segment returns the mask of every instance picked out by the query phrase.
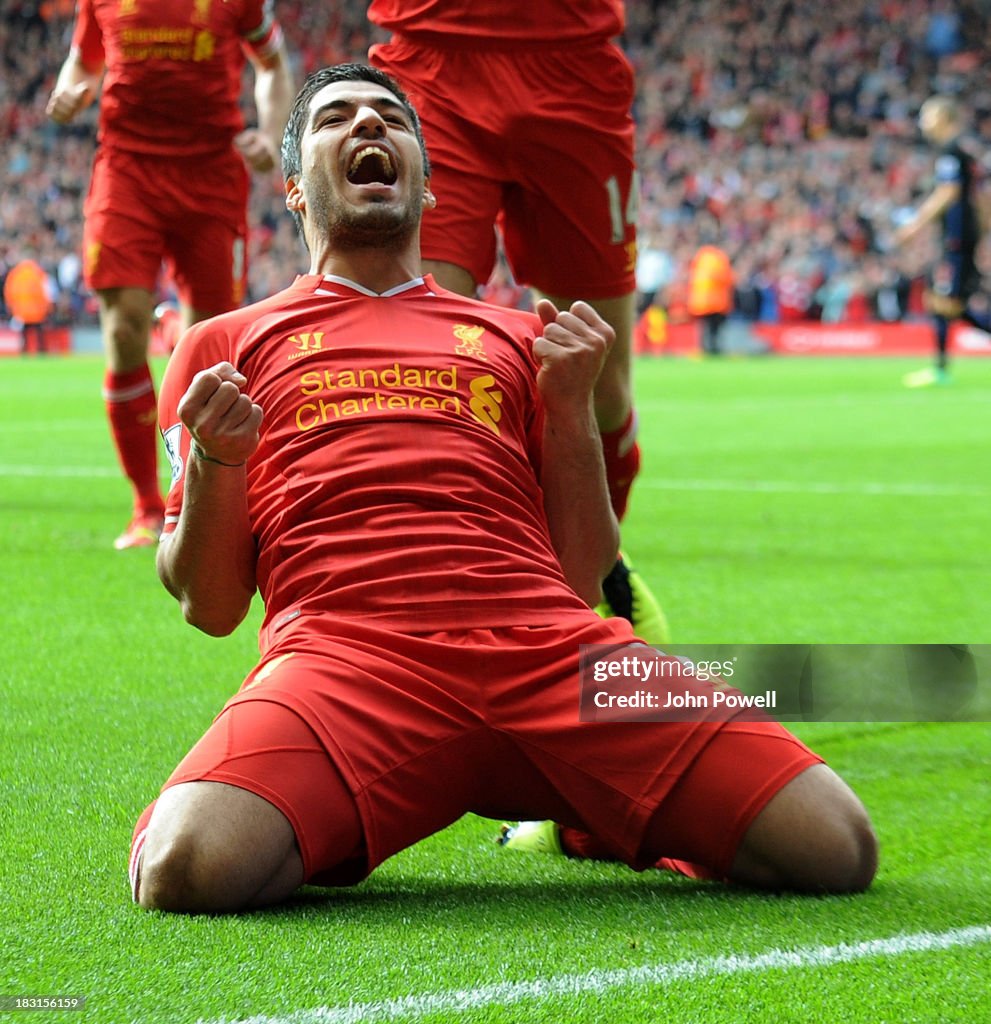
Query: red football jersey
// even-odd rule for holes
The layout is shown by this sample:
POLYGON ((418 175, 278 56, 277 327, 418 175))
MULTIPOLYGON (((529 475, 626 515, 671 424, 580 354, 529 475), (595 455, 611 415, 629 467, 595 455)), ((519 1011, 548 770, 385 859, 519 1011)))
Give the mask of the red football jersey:
POLYGON ((245 45, 265 60, 279 47, 280 31, 270 12, 271 0, 80 0, 73 36, 73 46, 85 67, 95 69, 106 63, 100 108, 100 138, 103 145, 142 152, 175 156, 198 155, 223 150, 244 126, 239 104, 245 45))
POLYGON ((257 580, 266 608, 262 650, 289 628, 320 632, 320 617, 359 618, 406 631, 554 623, 588 610, 566 582, 549 537, 537 472, 542 424, 532 341, 541 328, 536 316, 487 305, 440 289, 428 276, 377 296, 343 279, 307 275, 274 297, 196 325, 181 339, 169 364, 160 394, 160 422, 174 472, 167 504, 166 532, 174 529, 181 506, 189 437, 177 418, 176 406, 196 372, 226 359, 247 377, 246 393, 264 409, 261 443, 247 469, 249 515, 258 547, 257 580))
POLYGON ((483 45, 501 42, 516 45, 534 44, 541 45, 589 41, 618 36, 624 29, 624 7, 621 0, 473 0, 372 0, 368 12, 369 21, 387 30, 417 37, 434 37, 439 44, 457 46, 483 45))

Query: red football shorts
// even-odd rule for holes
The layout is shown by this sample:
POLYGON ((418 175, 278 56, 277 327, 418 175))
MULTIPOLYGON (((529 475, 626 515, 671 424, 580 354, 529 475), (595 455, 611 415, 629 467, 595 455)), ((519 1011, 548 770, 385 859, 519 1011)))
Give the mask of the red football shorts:
POLYGON ((131 286, 155 292, 163 261, 170 268, 181 301, 202 313, 213 315, 239 306, 246 296, 246 270, 248 173, 241 156, 233 149, 216 157, 177 159, 103 148, 97 152, 84 209, 84 278, 93 291, 131 286))
POLYGON ((468 270, 479 284, 487 282, 497 257, 495 223, 501 227, 506 255, 517 280, 559 297, 600 299, 626 295, 634 290, 638 189, 634 165, 633 72, 623 53, 609 41, 576 47, 507 51, 436 49, 396 36, 391 42, 371 48, 369 59, 401 82, 420 115, 432 167, 431 186, 438 207, 424 212, 420 248, 425 259, 449 262, 468 270))
POLYGON ((352 884, 393 854, 472 812, 491 818, 552 819, 594 835, 631 866, 643 869, 665 856, 690 860, 724 876, 747 827, 778 789, 820 758, 770 719, 690 722, 579 722, 578 645, 628 642, 628 624, 588 614, 563 627, 514 627, 403 635, 358 622, 338 623, 339 635, 323 637, 299 631, 266 656, 165 785, 202 780, 226 782, 256 793, 283 811, 295 830, 308 883, 325 885, 352 884), (656 826, 669 798, 677 810, 660 830, 656 826), (644 848, 649 826, 651 835, 663 835, 663 849, 644 848), (348 825, 358 814, 360 836, 348 825))

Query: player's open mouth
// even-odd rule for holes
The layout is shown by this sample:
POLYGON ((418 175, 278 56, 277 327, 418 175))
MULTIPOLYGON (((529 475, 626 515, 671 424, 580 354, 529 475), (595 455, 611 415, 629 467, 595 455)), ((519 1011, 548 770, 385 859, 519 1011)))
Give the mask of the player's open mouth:
POLYGON ((376 183, 390 185, 396 182, 397 174, 390 156, 385 150, 377 146, 373 145, 358 150, 353 156, 347 171, 347 178, 350 183, 359 185, 376 183))

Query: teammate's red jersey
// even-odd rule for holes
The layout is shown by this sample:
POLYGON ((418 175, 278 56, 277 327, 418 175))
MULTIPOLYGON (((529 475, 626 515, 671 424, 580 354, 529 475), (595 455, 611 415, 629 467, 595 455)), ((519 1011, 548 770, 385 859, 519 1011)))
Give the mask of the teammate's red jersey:
POLYGON ((100 137, 102 145, 147 153, 190 156, 225 150, 244 125, 239 106, 245 57, 242 46, 250 47, 264 62, 279 47, 280 31, 270 12, 270 0, 80 0, 72 41, 84 66, 92 70, 107 64, 100 107, 100 137))
POLYGON ((571 44, 614 37, 624 29, 624 8, 622 0, 504 0, 373 0, 367 12, 370 22, 390 31, 443 45, 459 46, 528 45, 571 44))
POLYGON ((247 377, 246 393, 264 409, 261 444, 247 467, 249 517, 258 547, 257 579, 267 612, 261 639, 263 651, 290 631, 320 632, 319 617, 366 619, 402 631, 560 623, 572 612, 588 616, 588 609, 566 583, 549 537, 537 475, 542 422, 531 343, 541 328, 536 316, 486 305, 440 289, 428 276, 378 296, 342 279, 310 275, 269 299, 193 326, 175 349, 161 389, 160 421, 173 469, 173 486, 168 498, 166 533, 174 528, 181 505, 189 438, 175 411, 195 372, 226 359, 247 377))

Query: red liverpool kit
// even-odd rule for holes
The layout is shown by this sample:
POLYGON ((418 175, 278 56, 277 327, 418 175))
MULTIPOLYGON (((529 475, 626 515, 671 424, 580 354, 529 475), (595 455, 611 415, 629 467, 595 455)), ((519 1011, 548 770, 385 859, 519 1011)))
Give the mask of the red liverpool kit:
POLYGON ((177 478, 167 502, 167 531, 182 500, 182 470, 188 439, 173 410, 195 371, 227 359, 248 378, 247 392, 265 411, 262 443, 248 469, 249 512, 258 544, 258 586, 267 608, 266 635, 300 616, 355 618, 402 630, 448 629, 454 620, 465 627, 560 622, 563 614, 587 614, 587 608, 564 581, 546 531, 541 494, 531 462, 539 449, 540 426, 530 346, 540 322, 533 316, 489 306, 439 290, 428 278, 377 297, 343 281, 306 275, 275 297, 193 329, 177 347, 162 385, 159 416, 177 478))
MULTIPOLYGON (((443 291, 427 276, 378 296, 342 279, 306 275, 273 298, 192 327, 175 350, 161 391, 160 420, 174 471, 165 531, 172 530, 181 511, 189 439, 175 409, 195 373, 226 360, 247 377, 245 393, 264 408, 261 443, 246 468, 248 511, 258 548, 257 581, 266 605, 260 662, 165 785, 207 780, 247 788, 279 808, 294 827, 307 881, 327 885, 355 882, 387 857, 472 811, 491 817, 552 818, 592 836, 610 854, 642 868, 667 855, 725 875, 748 824, 779 788, 818 758, 779 725, 759 715, 715 716, 691 722, 579 722, 578 646, 635 642, 626 620, 598 618, 567 585, 549 539, 537 473, 542 426, 531 346, 540 321, 530 315, 490 306, 443 291)), ((139 852, 145 817, 135 834, 139 852)))
POLYGON ((239 306, 246 296, 248 171, 231 141, 244 126, 239 103, 245 46, 264 61, 277 51, 282 34, 262 0, 81 0, 72 41, 84 66, 93 71, 107 65, 100 102, 99 145, 85 204, 84 277, 94 291, 132 286, 155 292, 162 261, 167 260, 181 300, 205 315, 239 306))
POLYGON ((223 152, 243 126, 239 103, 245 57, 242 46, 250 47, 263 60, 277 49, 281 32, 271 16, 268 0, 80 0, 72 41, 85 67, 95 69, 107 65, 100 103, 100 145, 172 157, 223 152))
POLYGON ((594 0, 590 3, 571 0, 482 0, 372 0, 368 12, 369 21, 387 30, 405 35, 412 34, 456 46, 459 40, 468 42, 470 46, 504 43, 523 46, 585 42, 615 37, 623 31, 624 13, 622 0, 594 0))
POLYGON ((517 280, 551 295, 597 299, 626 295, 635 288, 638 182, 634 166, 633 70, 613 39, 623 31, 624 13, 620 0, 509 2, 458 0, 373 0, 368 19, 393 34, 389 42, 371 47, 369 61, 394 76, 408 93, 421 118, 432 165, 431 188, 439 203, 423 220, 420 248, 424 258, 452 263, 469 271, 480 285, 488 280, 498 252, 493 224, 501 226, 505 251, 517 280))

